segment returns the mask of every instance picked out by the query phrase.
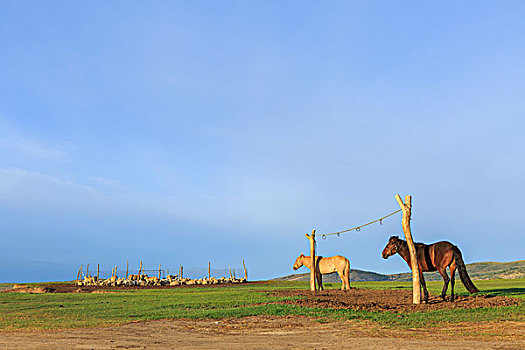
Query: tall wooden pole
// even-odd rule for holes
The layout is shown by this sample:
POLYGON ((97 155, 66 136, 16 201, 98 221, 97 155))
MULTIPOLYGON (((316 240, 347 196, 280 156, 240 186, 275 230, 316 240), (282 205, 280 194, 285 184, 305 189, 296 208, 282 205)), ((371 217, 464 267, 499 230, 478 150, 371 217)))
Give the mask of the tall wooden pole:
POLYGON ((243 264, 244 272, 245 280, 248 281, 248 276, 247 271, 244 260, 243 258, 243 264))
POLYGON ((396 195, 396 199, 400 206, 403 211, 402 225, 405 236, 410 254, 411 267, 412 271, 413 287, 413 304, 421 304, 421 292, 419 266, 417 257, 416 250, 413 240, 410 227, 411 210, 412 206, 410 194, 405 196, 405 204, 399 195, 396 195))
POLYGON ((99 275, 100 269, 99 268, 99 264, 97 264, 97 280, 99 280, 99 275))
POLYGON ((83 265, 81 265, 77 274, 77 281, 79 280, 83 269, 83 265))
POLYGON ((86 273, 86 277, 89 277, 89 263, 87 264, 86 273))
POLYGON ((315 279, 316 275, 315 250, 315 234, 316 230, 314 228, 311 235, 305 234, 305 236, 309 239, 310 245, 311 270, 310 273, 310 290, 313 292, 317 291, 316 290, 316 284, 315 279))
POLYGON ((208 280, 211 280, 211 262, 209 262, 208 267, 208 280))
POLYGON ((129 265, 129 260, 127 260, 126 273, 126 274, 125 278, 128 279, 129 265))
POLYGON ((138 272, 139 275, 139 279, 142 274, 142 261, 140 261, 139 274, 138 272))

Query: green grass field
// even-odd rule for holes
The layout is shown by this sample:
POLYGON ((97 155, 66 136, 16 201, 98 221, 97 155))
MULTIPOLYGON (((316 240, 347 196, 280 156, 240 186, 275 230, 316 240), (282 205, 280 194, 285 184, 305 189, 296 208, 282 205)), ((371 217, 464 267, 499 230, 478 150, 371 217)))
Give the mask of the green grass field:
MULTIPOLYGON (((0 293, 0 330, 29 329, 47 329, 76 328, 115 324, 134 321, 176 318, 214 318, 237 317, 256 315, 303 315, 315 317, 324 322, 333 319, 356 319, 369 320, 396 327, 431 327, 444 322, 483 321, 525 321, 525 303, 510 307, 474 309, 456 309, 425 312, 408 312, 401 315, 387 312, 377 312, 307 308, 292 305, 272 304, 262 304, 282 300, 286 298, 267 295, 264 291, 284 289, 308 289, 308 282, 273 282, 266 284, 251 284, 214 288, 185 288, 136 290, 102 294, 74 293, 29 294, 19 293, 0 293)), ((517 280, 497 280, 475 281, 482 293, 525 299, 525 279, 517 280)), ((411 289, 411 282, 353 282, 352 287, 377 289, 404 288, 411 289)), ((428 282, 430 293, 438 294, 442 286, 442 282, 428 282)), ((461 284, 456 284, 457 294, 467 294, 461 284)), ((339 288, 339 283, 326 283, 327 288, 339 288)))

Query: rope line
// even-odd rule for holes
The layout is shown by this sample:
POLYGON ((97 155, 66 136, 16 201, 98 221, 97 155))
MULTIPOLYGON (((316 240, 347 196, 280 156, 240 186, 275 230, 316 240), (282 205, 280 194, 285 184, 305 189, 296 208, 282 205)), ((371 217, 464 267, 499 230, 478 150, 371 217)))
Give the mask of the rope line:
POLYGON ((336 235, 339 237, 341 233, 349 232, 350 231, 354 230, 358 232, 364 227, 372 224, 378 222, 381 224, 384 219, 389 217, 397 213, 402 211, 402 209, 400 209, 380 218, 370 222, 363 225, 358 226, 345 230, 337 232, 322 234, 322 238, 326 240, 326 236, 332 235, 336 235))

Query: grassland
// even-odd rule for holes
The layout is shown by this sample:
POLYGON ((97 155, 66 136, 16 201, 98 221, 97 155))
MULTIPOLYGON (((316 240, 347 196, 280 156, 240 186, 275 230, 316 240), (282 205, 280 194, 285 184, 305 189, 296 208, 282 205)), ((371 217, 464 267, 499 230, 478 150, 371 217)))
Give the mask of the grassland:
MULTIPOLYGON (((323 322, 333 319, 346 319, 367 320, 396 327, 432 327, 443 323, 487 321, 525 321, 525 301, 516 306, 495 308, 441 310, 429 312, 408 312, 401 314, 386 312, 377 312, 310 308, 274 303, 288 298, 268 294, 264 292, 286 289, 308 289, 308 284, 304 282, 270 282, 266 284, 251 284, 214 288, 185 288, 136 290, 111 293, 54 293, 46 294, 0 293, 0 330, 77 328, 125 323, 134 321, 179 318, 216 318, 239 317, 257 315, 303 315, 317 318, 323 322)), ((477 285, 483 294, 507 296, 525 300, 525 278, 516 280, 498 280, 476 281, 477 285)), ((354 283, 352 287, 378 289, 411 288, 411 282, 362 282, 354 283)), ((430 292, 438 294, 442 286, 442 282, 428 282, 430 292)), ((456 287, 456 293, 466 295, 466 292, 459 283, 456 287)), ((326 283, 327 288, 339 288, 338 284, 326 283)))

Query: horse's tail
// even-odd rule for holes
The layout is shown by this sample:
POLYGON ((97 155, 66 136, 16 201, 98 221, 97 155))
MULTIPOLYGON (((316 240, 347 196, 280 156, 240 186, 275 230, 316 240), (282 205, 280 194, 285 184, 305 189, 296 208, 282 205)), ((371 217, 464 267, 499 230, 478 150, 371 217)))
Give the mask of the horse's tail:
POLYGON ((457 246, 453 246, 452 251, 453 249, 453 254, 456 264, 458 268, 460 278, 463 284, 468 291, 470 293, 474 293, 479 292, 478 288, 474 285, 467 272, 466 267, 462 258, 462 254, 457 246))

